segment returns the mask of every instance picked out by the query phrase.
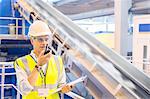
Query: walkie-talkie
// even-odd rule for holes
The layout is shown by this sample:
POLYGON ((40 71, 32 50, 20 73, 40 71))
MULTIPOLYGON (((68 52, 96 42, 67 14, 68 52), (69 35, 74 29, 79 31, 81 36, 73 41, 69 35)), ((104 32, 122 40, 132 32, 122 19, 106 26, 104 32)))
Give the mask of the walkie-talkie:
POLYGON ((51 50, 51 49, 48 45, 47 43, 45 50, 44 55, 50 52, 51 50))

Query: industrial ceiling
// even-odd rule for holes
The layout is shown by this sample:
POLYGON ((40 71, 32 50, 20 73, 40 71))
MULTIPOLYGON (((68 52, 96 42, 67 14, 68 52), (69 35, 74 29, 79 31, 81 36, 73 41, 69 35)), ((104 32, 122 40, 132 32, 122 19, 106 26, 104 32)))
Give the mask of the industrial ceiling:
MULTIPOLYGON (((84 18, 100 16, 110 15, 114 14, 114 0, 55 0, 57 1, 53 0, 54 1, 56 2, 53 2, 54 7, 55 7, 60 11, 66 15, 70 16, 70 17, 78 19, 79 18, 84 18)), ((132 8, 129 10, 134 14, 150 14, 150 0, 132 0, 132 8)))

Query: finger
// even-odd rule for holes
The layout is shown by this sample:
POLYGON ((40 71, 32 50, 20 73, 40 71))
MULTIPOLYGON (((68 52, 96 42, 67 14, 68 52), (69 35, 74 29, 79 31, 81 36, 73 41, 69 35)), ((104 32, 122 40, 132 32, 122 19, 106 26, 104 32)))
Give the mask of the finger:
POLYGON ((69 85, 64 86, 67 88, 65 89, 69 89, 67 90, 71 89, 71 87, 73 86, 69 85))
POLYGON ((64 94, 67 90, 68 89, 66 85, 65 84, 62 88, 62 91, 64 94))
POLYGON ((66 90, 67 92, 71 90, 71 88, 68 84, 66 87, 66 90))
POLYGON ((44 55, 44 50, 42 50, 39 55, 40 56, 44 55))
POLYGON ((52 53, 49 53, 45 55, 46 58, 50 58, 51 54, 52 53))

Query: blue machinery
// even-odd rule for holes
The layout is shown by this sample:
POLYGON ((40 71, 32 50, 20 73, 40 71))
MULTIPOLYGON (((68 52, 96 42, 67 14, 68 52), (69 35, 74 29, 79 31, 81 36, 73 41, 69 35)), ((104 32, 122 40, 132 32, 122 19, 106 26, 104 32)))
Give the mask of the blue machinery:
MULTIPOLYGON (((86 88, 86 89, 90 95, 96 99, 102 98, 104 99, 108 98, 109 99, 113 99, 117 98, 122 99, 130 99, 128 98, 138 99, 142 98, 147 99, 150 97, 150 78, 136 68, 134 66, 112 50, 108 48, 101 43, 92 36, 81 29, 65 16, 50 5, 49 5, 45 2, 38 0, 18 0, 17 3, 19 6, 18 10, 23 17, 30 23, 32 22, 29 18, 30 12, 34 12, 33 20, 39 18, 46 21, 48 24, 49 22, 50 27, 53 32, 53 40, 57 45, 57 49, 51 46, 51 48, 55 54, 60 55, 63 57, 66 68, 67 71, 73 75, 77 77, 85 76, 86 74, 87 78, 82 85, 82 87, 86 88)), ((77 98, 81 98, 81 97, 75 94, 74 94, 70 97, 77 98)), ((2 92, 1 97, 3 93, 4 92, 2 92)), ((87 97, 82 96, 85 98, 87 97)))

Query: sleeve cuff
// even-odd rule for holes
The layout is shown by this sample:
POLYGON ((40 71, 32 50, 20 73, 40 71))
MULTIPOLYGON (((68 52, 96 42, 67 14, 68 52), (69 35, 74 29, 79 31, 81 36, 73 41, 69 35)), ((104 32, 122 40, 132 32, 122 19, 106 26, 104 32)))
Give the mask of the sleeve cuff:
POLYGON ((26 95, 32 91, 33 89, 33 88, 27 80, 22 80, 19 85, 19 88, 21 92, 25 95, 26 95))

